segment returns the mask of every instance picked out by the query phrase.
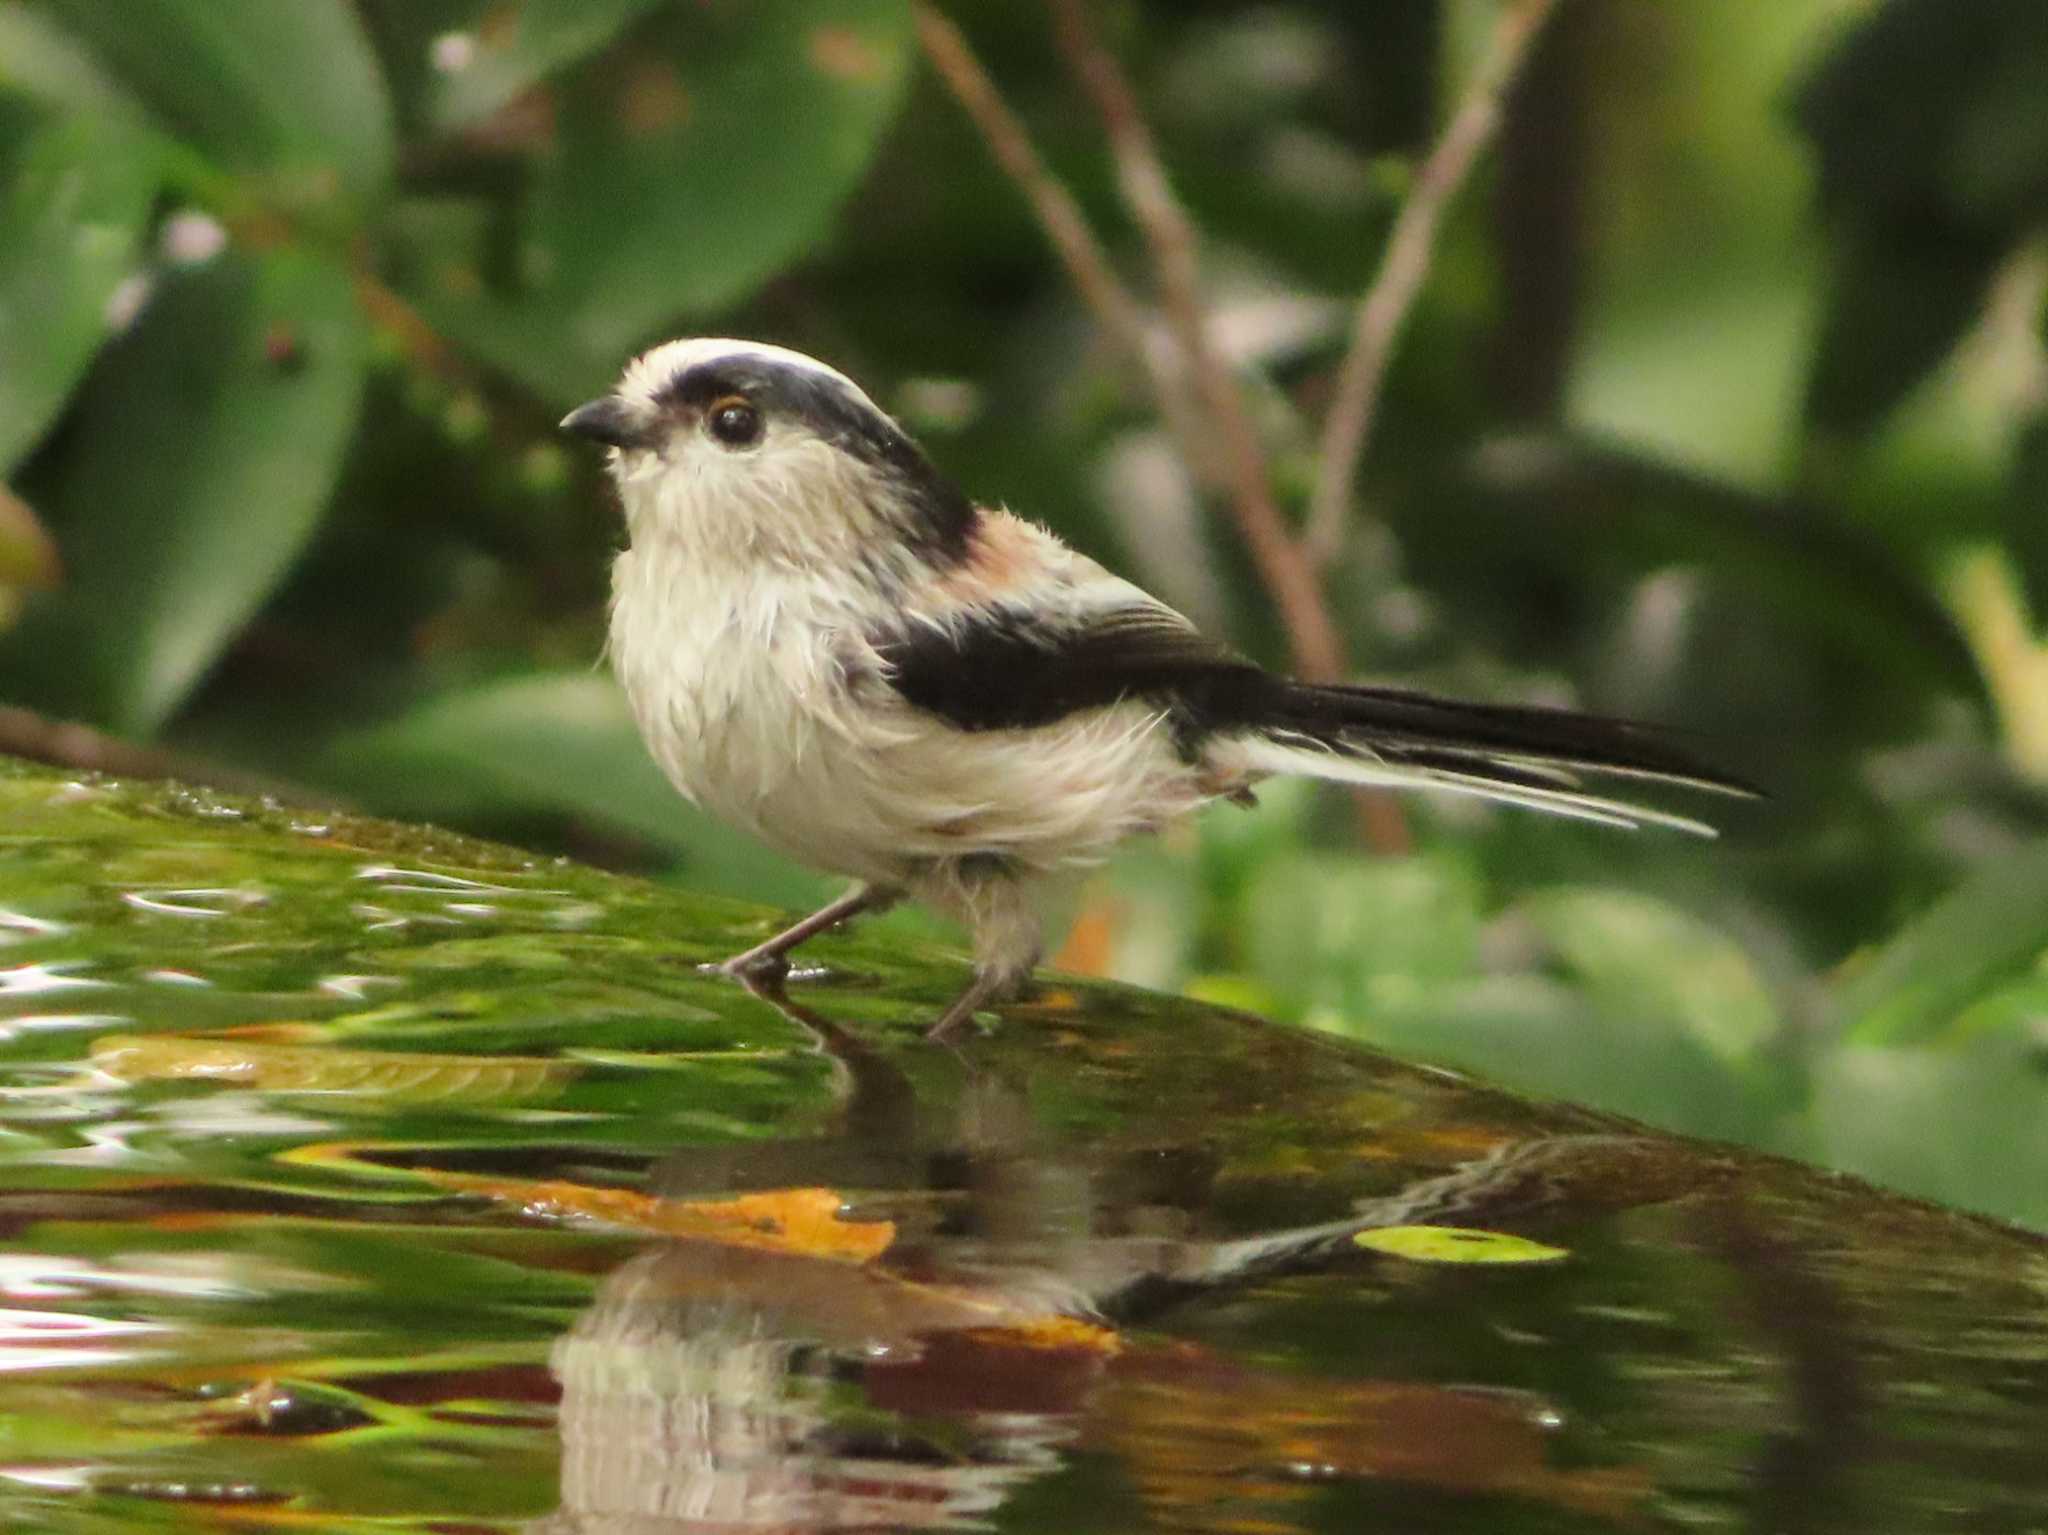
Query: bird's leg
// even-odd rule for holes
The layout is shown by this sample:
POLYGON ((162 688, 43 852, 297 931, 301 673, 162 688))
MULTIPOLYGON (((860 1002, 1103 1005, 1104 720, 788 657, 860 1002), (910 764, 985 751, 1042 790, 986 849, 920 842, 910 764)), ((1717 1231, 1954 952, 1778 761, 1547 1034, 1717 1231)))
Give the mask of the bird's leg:
POLYGON ((1040 923, 1024 882, 1017 877, 1008 858, 987 852, 954 860, 917 892, 965 922, 972 933, 976 966, 974 977, 926 1034, 929 1040, 942 1041, 968 1022, 979 1007, 1016 993, 1027 982, 1043 948, 1040 923))
POLYGON ((721 962, 699 968, 732 976, 761 980, 784 977, 788 971, 787 953, 813 936, 857 914, 889 907, 899 898, 896 891, 863 883, 767 940, 721 962))

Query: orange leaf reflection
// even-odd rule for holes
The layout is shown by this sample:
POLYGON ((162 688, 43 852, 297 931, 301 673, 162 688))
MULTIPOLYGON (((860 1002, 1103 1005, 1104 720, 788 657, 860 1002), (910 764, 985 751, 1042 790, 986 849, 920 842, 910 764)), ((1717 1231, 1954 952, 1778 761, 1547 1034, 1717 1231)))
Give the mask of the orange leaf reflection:
POLYGON ((785 1189, 702 1202, 674 1201, 623 1189, 595 1187, 567 1181, 522 1181, 426 1170, 426 1177, 443 1187, 517 1206, 522 1212, 539 1218, 587 1219, 663 1236, 706 1239, 727 1245, 863 1264, 885 1251, 896 1236, 893 1222, 846 1221, 839 1216, 845 1202, 837 1192, 824 1188, 785 1189))

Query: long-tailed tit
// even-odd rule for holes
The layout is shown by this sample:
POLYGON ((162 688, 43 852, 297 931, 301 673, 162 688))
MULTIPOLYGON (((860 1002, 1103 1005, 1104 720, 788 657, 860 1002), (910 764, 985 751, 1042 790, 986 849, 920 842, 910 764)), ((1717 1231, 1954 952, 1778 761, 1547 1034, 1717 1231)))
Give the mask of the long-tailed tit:
POLYGON ((686 799, 804 864, 852 877, 850 893, 721 967, 734 975, 780 974, 796 944, 850 916, 911 896, 963 922, 972 933, 976 974, 932 1029, 940 1036, 1025 980, 1042 952, 1033 888, 1216 799, 1246 800, 1262 778, 1293 773, 1352 784, 1452 790, 1605 824, 1710 830, 1695 820, 1586 790, 1580 775, 1620 775, 1740 792, 1742 787, 1637 726, 1558 710, 1465 703, 1383 687, 1313 684, 1277 676, 1200 634, 1184 616, 1027 521, 976 503, 934 468, 920 447, 849 378, 804 354, 735 339, 686 339, 658 346, 630 364, 616 390, 570 413, 564 428, 606 444, 631 541, 614 563, 609 652, 650 751, 686 799))

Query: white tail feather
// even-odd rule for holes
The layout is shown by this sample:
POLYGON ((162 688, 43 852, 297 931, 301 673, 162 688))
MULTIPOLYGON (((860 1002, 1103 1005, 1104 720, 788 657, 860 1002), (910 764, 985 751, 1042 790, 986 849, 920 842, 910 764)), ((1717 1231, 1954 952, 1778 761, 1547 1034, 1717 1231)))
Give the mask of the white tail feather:
MULTIPOLYGON (((1259 773, 1309 776, 1335 782, 1399 789, 1431 789, 1470 795, 1577 820, 1633 830, 1652 824, 1710 838, 1719 834, 1709 823, 1660 809, 1563 787, 1552 788, 1487 779, 1482 763, 1475 762, 1473 772, 1467 773, 1436 767, 1413 767, 1357 755, 1301 738, 1301 745, 1261 735, 1240 738, 1245 764, 1259 773)), ((1558 764, 1528 762, 1503 757, 1516 771, 1565 772, 1558 764)))

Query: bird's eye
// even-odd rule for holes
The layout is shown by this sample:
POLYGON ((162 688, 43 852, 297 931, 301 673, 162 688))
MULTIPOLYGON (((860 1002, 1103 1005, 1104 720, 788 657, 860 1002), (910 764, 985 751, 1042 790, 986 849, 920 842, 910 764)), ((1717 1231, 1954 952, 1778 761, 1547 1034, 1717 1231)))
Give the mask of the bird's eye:
POLYGON ((735 398, 717 402, 708 413, 708 430, 717 441, 730 448, 747 447, 758 441, 762 435, 763 423, 759 411, 745 400, 735 398))

